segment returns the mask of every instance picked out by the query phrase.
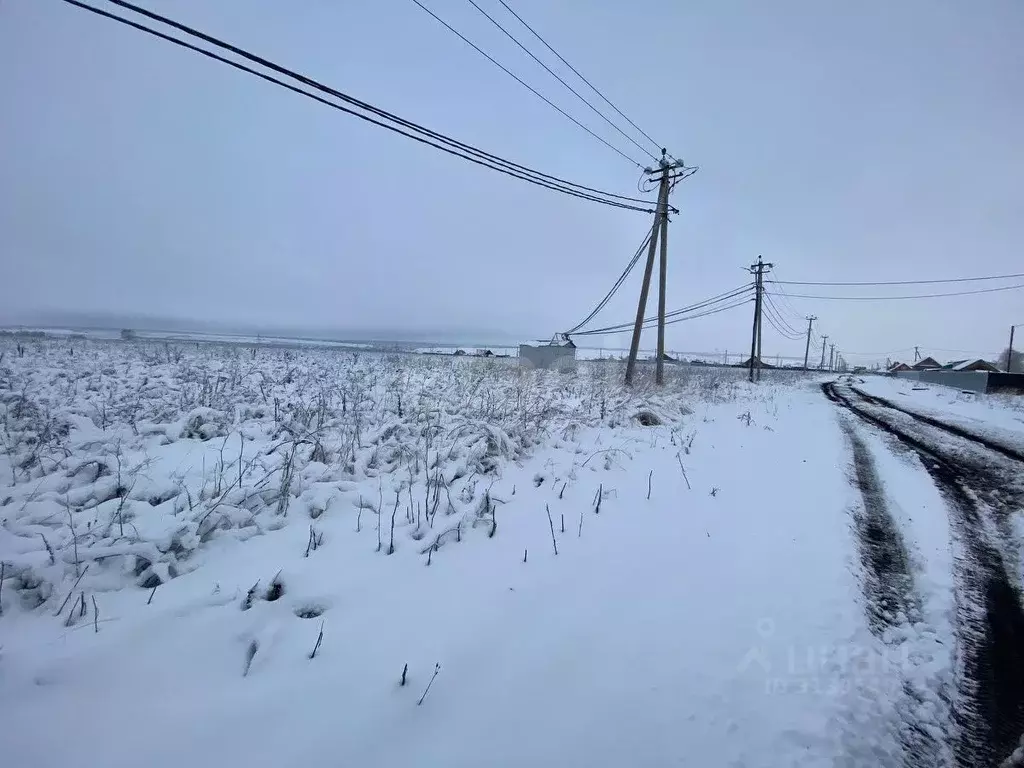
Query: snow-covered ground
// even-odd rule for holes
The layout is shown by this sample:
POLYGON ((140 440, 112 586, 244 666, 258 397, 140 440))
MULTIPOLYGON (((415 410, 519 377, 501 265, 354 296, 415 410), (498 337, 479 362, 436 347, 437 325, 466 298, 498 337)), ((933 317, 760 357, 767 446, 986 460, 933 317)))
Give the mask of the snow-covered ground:
MULTIPOLYGON (((936 704, 951 663, 948 531, 938 495, 912 473, 892 489, 923 592, 923 616, 880 633, 869 622, 854 521, 865 503, 853 478, 848 434, 814 378, 778 372, 754 388, 736 371, 669 367, 667 387, 622 389, 618 363, 583 363, 574 374, 526 370, 509 361, 307 350, 85 341, 30 343, 23 357, 1 346, 0 587, 0 740, 6 765, 47 768, 76 762, 107 767, 330 764, 389 766, 660 766, 899 765, 908 707, 916 708, 914 722, 942 732, 949 714, 936 704)), ((907 475, 905 465, 880 466, 886 477, 907 475)))
POLYGON ((949 387, 894 377, 876 376, 866 376, 857 380, 857 387, 866 393, 889 399, 902 408, 943 420, 979 434, 989 435, 1024 448, 1024 397, 1006 394, 991 395, 970 393, 949 387))

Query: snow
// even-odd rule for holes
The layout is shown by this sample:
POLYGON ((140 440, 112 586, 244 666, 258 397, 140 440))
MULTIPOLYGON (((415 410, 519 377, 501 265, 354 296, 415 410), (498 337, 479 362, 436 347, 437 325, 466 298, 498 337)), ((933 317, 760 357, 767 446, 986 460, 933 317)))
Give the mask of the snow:
POLYGON ((44 768, 76 762, 107 766, 282 766, 307 762, 374 766, 673 765, 812 766, 897 763, 903 677, 933 695, 948 664, 948 559, 936 493, 919 497, 921 477, 900 466, 883 466, 918 559, 927 608, 923 625, 883 641, 867 627, 851 517, 860 497, 849 481, 850 452, 834 408, 821 394, 815 378, 779 371, 752 387, 734 370, 668 367, 668 387, 624 390, 617 363, 582 363, 574 374, 520 369, 514 360, 460 359, 315 350, 197 348, 86 340, 32 344, 23 358, 1 346, 0 397, 4 414, 0 463, 0 558, 7 568, 0 603, 0 740, 8 764, 44 768))
POLYGON ((857 380, 856 386, 864 392, 891 400, 899 407, 944 421, 983 436, 991 437, 1004 443, 1024 449, 1024 397, 1014 395, 969 393, 945 386, 928 384, 896 377, 870 376, 857 380))

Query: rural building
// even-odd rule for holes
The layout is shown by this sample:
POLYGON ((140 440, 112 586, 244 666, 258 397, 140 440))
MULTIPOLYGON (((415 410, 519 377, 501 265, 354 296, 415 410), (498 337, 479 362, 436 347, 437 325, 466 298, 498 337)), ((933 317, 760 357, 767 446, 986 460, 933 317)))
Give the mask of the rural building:
POLYGON ((964 360, 952 361, 943 366, 943 370, 960 371, 981 371, 995 373, 1001 372, 996 366, 982 359, 976 359, 974 360, 964 360))
POLYGON ((925 357, 913 365, 911 369, 919 371, 926 370, 937 370, 943 367, 938 361, 931 357, 925 357))
POLYGON ((905 363, 901 362, 896 362, 891 365, 888 370, 889 373, 894 374, 903 371, 909 371, 913 369, 905 363))
POLYGON ((536 345, 520 344, 519 349, 519 357, 521 362, 532 367, 544 369, 552 368, 557 369, 567 369, 575 367, 576 359, 576 345, 570 340, 565 340, 536 345))

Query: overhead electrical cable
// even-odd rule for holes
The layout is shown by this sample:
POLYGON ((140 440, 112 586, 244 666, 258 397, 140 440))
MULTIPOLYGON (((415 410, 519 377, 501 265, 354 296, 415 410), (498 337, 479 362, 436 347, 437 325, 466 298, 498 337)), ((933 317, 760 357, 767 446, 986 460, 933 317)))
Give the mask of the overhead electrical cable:
POLYGON ((399 126, 392 125, 333 102, 243 64, 146 25, 76 0, 62 0, 68 4, 151 35, 232 67, 380 127, 469 162, 542 187, 583 199, 615 207, 653 213, 652 203, 646 200, 610 193, 553 176, 489 153, 371 105, 239 48, 160 15, 122 0, 109 1, 263 66, 399 126), (627 204, 630 202, 640 203, 647 207, 627 204))
POLYGON ((571 64, 509 5, 505 0, 498 0, 501 4, 510 13, 583 82, 607 104, 653 145, 657 150, 663 146, 655 141, 633 121, 627 116, 571 64))
MULTIPOLYGON (((770 280, 766 282, 774 283, 779 294, 777 294, 786 308, 791 312, 793 316, 805 321, 806 319, 801 312, 797 310, 790 300, 788 294, 782 286, 777 280, 770 280)), ((778 271, 776 268, 774 272, 777 277, 778 271)))
POLYGON ((971 295, 1005 291, 1024 288, 1024 283, 1014 285, 967 291, 927 294, 895 296, 842 296, 818 295, 790 294, 790 298, 819 299, 824 300, 871 301, 904 300, 971 295))
POLYGON ((485 58, 566 118, 597 140, 619 155, 639 168, 644 169, 643 165, 616 147, 575 118, 527 83, 460 32, 418 0, 412 0, 412 2, 485 58))
MULTIPOLYGON (((713 307, 720 304, 743 298, 739 303, 748 303, 747 295, 753 292, 753 284, 748 284, 732 290, 679 309, 666 313, 665 318, 674 318, 713 307)), ((634 320, 590 330, 578 332, 573 335, 580 336, 620 332, 634 327, 634 320)), ((643 320, 644 327, 654 327, 650 324, 657 323, 657 315, 648 317, 643 320)))
POLYGON ((589 315, 571 329, 565 332, 566 335, 574 333, 583 327, 599 313, 619 289, 638 262, 644 250, 648 245, 659 223, 656 219, 653 225, 631 259, 610 290, 589 315))
POLYGON ((770 312, 765 311, 765 316, 768 322, 780 335, 789 340, 794 341, 800 340, 802 337, 798 335, 791 334, 784 330, 770 312))
POLYGON ((970 282, 1024 278, 1024 273, 1016 273, 1013 274, 955 278, 893 281, 836 282, 793 281, 769 280, 769 282, 787 285, 822 286, 836 287, 841 286, 876 286, 899 285, 917 285, 970 282))
MULTIPOLYGON (((747 298, 723 306, 710 308, 698 313, 684 315, 672 319, 666 320, 665 325, 669 325, 712 315, 746 305, 750 303, 751 299, 747 298)), ((629 329, 615 328, 606 330, 602 329, 575 334, 578 336, 585 336, 608 335, 622 332, 629 329)), ((656 327, 655 323, 643 325, 644 330, 656 327)))
POLYGON ((657 157, 628 134, 570 85, 501 24, 474 0, 468 0, 469 3, 520 48, 594 112, 629 141, 654 161, 657 162, 657 157))
POLYGON ((774 302, 770 293, 766 291, 763 294, 765 301, 765 307, 770 311, 774 312, 779 322, 786 328, 789 333, 802 337, 804 332, 793 327, 786 319, 783 313, 774 302))

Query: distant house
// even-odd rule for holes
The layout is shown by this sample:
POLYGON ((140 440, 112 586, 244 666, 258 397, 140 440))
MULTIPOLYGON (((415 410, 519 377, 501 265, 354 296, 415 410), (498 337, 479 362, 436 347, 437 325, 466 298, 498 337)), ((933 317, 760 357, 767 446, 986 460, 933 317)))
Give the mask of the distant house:
POLYGON ((478 355, 484 357, 495 357, 494 352, 489 349, 485 349, 482 351, 478 352, 478 355))
POLYGON ((971 360, 964 360, 952 361, 943 366, 943 369, 947 370, 964 372, 969 371, 980 371, 994 373, 1000 372, 996 366, 982 359, 977 359, 971 360))
POLYGON ((941 369, 943 366, 932 357, 926 357, 912 365, 912 370, 934 370, 941 369))
POLYGON ((535 368, 553 368, 561 370, 575 368, 577 346, 569 339, 560 335, 550 342, 535 345, 523 344, 519 345, 519 358, 522 363, 535 368))
POLYGON ((913 369, 910 366, 903 362, 896 362, 891 365, 887 370, 888 373, 893 374, 900 372, 909 371, 913 369))

